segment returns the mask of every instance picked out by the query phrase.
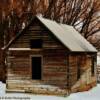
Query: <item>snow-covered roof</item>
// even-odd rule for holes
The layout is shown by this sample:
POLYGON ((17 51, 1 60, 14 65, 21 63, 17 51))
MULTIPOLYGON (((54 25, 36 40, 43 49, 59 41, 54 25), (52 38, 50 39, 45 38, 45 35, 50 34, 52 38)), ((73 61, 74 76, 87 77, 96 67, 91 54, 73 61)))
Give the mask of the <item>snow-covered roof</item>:
POLYGON ((71 51, 78 52, 76 51, 83 52, 97 52, 97 50, 84 38, 80 35, 80 33, 75 30, 72 26, 61 24, 61 25, 54 21, 49 20, 42 17, 37 16, 38 19, 52 32, 65 46, 71 51))
MULTIPOLYGON (((57 22, 44 18, 40 16, 36 16, 35 18, 36 18, 50 31, 51 31, 52 34, 66 47, 71 51, 74 52, 97 52, 97 50, 84 38, 71 26, 66 25, 62 24, 58 24, 57 22)), ((15 39, 11 40, 11 42, 5 47, 4 48, 4 49, 10 46, 13 42, 17 37, 15 37, 15 39)), ((34 17, 32 21, 33 23, 34 21, 34 17)), ((21 32, 18 36, 18 38, 20 34, 22 34, 21 32)))
MULTIPOLYGON (((84 51, 95 51, 93 52, 98 51, 92 46, 93 45, 89 43, 82 35, 71 26, 66 25, 62 24, 60 25, 64 28, 63 29, 67 30, 68 35, 70 36, 73 41, 74 42, 79 46, 77 47, 76 46, 76 45, 73 44, 70 46, 75 47, 76 47, 77 50, 78 49, 77 51, 81 49, 80 48, 84 51)), ((68 39, 69 39, 69 38, 68 37, 68 39)))

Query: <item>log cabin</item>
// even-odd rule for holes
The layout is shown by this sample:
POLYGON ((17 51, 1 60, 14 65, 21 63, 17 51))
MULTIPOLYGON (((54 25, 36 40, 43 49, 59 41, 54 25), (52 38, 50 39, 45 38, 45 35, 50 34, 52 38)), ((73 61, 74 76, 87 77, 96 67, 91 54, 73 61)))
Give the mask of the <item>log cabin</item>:
POLYGON ((89 90, 90 89, 94 86, 96 86, 96 64, 97 50, 85 39, 71 26, 63 24, 58 23, 54 21, 44 18, 40 16, 35 16, 30 22, 28 26, 26 27, 20 32, 3 48, 6 52, 6 91, 9 92, 21 92, 38 94, 59 95, 69 95, 70 93, 89 90))

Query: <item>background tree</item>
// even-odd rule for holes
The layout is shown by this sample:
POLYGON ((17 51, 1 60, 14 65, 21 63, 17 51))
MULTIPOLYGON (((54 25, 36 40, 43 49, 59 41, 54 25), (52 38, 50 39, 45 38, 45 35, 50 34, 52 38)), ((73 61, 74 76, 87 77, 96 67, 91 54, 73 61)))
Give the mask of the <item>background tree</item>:
POLYGON ((70 25, 74 26, 76 29, 77 30, 88 40, 95 45, 98 49, 98 50, 100 49, 100 45, 98 45, 98 41, 100 40, 100 37, 95 43, 95 44, 91 41, 89 40, 93 40, 89 37, 95 36, 93 35, 97 33, 98 32, 100 32, 100 1, 98 0, 49 0, 49 6, 47 10, 44 15, 46 17, 57 21, 58 22, 64 23, 70 25))
MULTIPOLYGON (((100 50, 100 35, 97 36, 97 32, 98 33, 100 34, 100 0, 0 0, 0 67, 0 71, 2 71, 2 68, 5 69, 4 63, 5 55, 1 55, 4 54, 1 48, 7 44, 14 36, 28 24, 34 15, 38 14, 42 14, 45 17, 56 21, 62 23, 74 26, 76 29, 78 31, 88 40, 99 50, 100 50)), ((0 72, 0 73, 4 73, 6 72, 0 72)), ((0 78, 2 78, 1 76, 0 78)))
MULTIPOLYGON (((93 39, 89 38, 93 36, 98 32, 100 32, 100 1, 98 0, 0 0, 0 6, 1 4, 0 13, 0 19, 2 23, 1 24, 7 23, 5 28, 4 26, 3 29, 4 30, 6 30, 5 34, 6 34, 8 39, 8 37, 10 38, 6 41, 8 42, 14 35, 18 33, 19 30, 21 30, 23 24, 23 22, 26 26, 31 19, 32 17, 33 16, 37 14, 41 14, 45 17, 56 21, 62 23, 63 23, 74 26, 84 37, 92 43, 94 44, 91 40, 93 39)), ((99 49, 98 45, 94 45, 99 49)), ((0 34, 3 33, 4 35, 3 30, 0 34)))

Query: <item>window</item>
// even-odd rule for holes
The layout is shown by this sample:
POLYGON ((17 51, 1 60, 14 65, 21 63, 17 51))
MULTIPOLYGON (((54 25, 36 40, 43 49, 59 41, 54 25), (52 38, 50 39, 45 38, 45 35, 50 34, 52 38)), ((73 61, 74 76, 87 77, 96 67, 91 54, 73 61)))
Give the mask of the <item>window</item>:
POLYGON ((30 41, 30 47, 33 48, 42 48, 42 40, 40 39, 33 39, 31 40, 30 41))

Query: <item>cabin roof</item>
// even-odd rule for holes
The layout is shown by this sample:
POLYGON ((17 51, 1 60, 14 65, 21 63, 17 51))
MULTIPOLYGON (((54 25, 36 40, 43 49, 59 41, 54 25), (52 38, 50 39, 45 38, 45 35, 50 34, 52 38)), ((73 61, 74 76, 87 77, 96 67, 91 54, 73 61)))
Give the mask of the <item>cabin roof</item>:
MULTIPOLYGON (((97 49, 96 51, 95 47, 92 46, 92 44, 90 44, 83 36, 82 37, 78 31, 77 31, 71 26, 63 24, 60 24, 54 21, 52 21, 48 19, 38 16, 36 16, 37 19, 50 31, 51 31, 52 34, 66 47, 71 51, 74 52, 97 52, 97 49)), ((9 47, 20 35, 21 34, 23 33, 23 29, 19 34, 8 43, 8 45, 6 45, 3 49, 9 48, 9 47)), ((30 22, 34 22, 34 17, 33 20, 30 22)), ((28 27, 30 25, 29 23, 28 27)))
MULTIPOLYGON (((75 30, 73 26, 70 26, 62 24, 61 25, 66 31, 67 29, 67 32, 71 33, 69 34, 72 38, 73 42, 75 41, 78 45, 79 47, 80 45, 80 49, 81 47, 83 51, 91 51, 89 52, 93 51, 91 52, 97 52, 96 48, 85 39, 79 32, 75 30)), ((74 46, 73 43, 72 46, 74 46)), ((78 49, 77 47, 76 49, 78 49)))

